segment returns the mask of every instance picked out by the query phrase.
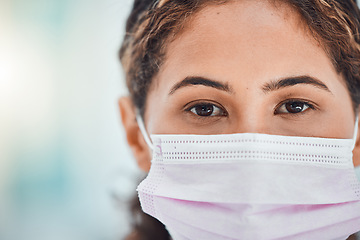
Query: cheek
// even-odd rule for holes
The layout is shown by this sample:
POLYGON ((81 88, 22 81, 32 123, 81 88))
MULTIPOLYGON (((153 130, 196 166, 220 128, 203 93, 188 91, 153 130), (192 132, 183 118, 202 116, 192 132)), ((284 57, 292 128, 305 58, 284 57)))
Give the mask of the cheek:
POLYGON ((330 137, 339 138, 352 138, 354 133, 355 121, 354 113, 352 109, 352 108, 345 106, 343 108, 337 109, 338 110, 331 113, 333 114, 329 114, 329 123, 327 124, 327 128, 322 130, 330 137))
POLYGON ((337 99, 333 107, 332 111, 328 111, 332 114, 329 114, 329 121, 333 120, 332 121, 332 125, 328 129, 329 133, 332 133, 335 137, 342 138, 352 138, 354 133, 355 119, 355 115, 351 98, 349 92, 345 86, 342 83, 340 87, 339 85, 334 92, 334 96, 335 94, 337 99))

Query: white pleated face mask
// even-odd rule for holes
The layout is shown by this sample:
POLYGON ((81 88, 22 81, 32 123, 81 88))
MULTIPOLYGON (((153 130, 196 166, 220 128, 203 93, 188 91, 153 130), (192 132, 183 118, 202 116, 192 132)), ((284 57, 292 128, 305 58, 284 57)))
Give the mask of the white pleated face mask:
POLYGON ((355 174, 356 174, 359 181, 360 181, 360 166, 357 166, 355 169, 355 174))
POLYGON ((282 136, 248 133, 209 135, 151 135, 153 150, 153 156, 151 168, 147 177, 137 188, 143 211, 160 220, 167 228, 174 240, 269 239, 345 239, 350 235, 360 230, 360 183, 356 177, 352 159, 352 153, 355 139, 338 139, 282 136))

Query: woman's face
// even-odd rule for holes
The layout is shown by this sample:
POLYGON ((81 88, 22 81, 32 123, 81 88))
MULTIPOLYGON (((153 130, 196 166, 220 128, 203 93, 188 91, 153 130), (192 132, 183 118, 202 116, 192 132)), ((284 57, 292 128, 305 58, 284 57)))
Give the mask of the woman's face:
POLYGON ((243 0, 221 5, 211 5, 198 12, 185 26, 184 30, 172 41, 167 45, 166 58, 149 91, 145 115, 145 124, 149 134, 206 134, 259 133, 295 136, 336 138, 352 138, 354 129, 355 119, 350 96, 342 76, 337 73, 331 61, 317 41, 312 37, 296 12, 284 3, 274 6, 266 1, 243 0))
POLYGON ((223 5, 208 6, 193 18, 180 35, 168 45, 166 59, 148 95, 145 118, 147 129, 150 134, 168 133, 185 134, 208 134, 241 133, 245 132, 284 135, 341 138, 352 138, 354 124, 354 116, 350 96, 343 79, 337 72, 323 49, 308 32, 294 10, 285 5, 275 7, 264 1, 246 0, 223 5))

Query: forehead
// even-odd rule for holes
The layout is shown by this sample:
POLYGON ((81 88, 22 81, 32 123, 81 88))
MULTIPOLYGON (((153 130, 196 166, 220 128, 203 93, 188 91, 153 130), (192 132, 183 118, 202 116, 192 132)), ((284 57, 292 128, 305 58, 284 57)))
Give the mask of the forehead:
MULTIPOLYGON (((242 1, 231 1, 224 4, 212 4, 205 7, 191 17, 187 22, 182 31, 176 35, 174 39, 167 44, 164 65, 160 68, 159 77, 167 72, 178 73, 185 71, 189 74, 198 67, 213 66, 212 72, 225 64, 227 69, 237 70, 243 73, 248 70, 255 71, 258 64, 253 64, 252 69, 247 68, 250 63, 264 62, 261 67, 264 68, 269 67, 275 71, 272 57, 277 57, 282 68, 288 64, 288 58, 297 55, 297 59, 315 56, 314 50, 322 53, 322 58, 324 52, 318 42, 312 37, 302 19, 295 9, 282 1, 240 0, 242 1)), ((200 74, 195 72, 192 74, 200 74)))
POLYGON ((273 26, 284 25, 285 21, 287 25, 291 24, 291 27, 304 32, 309 33, 309 28, 304 18, 299 13, 297 8, 289 3, 287 0, 225 0, 223 1, 206 1, 201 4, 198 9, 195 9, 193 13, 189 14, 184 20, 180 21, 179 27, 174 28, 175 30, 174 34, 168 39, 171 42, 179 38, 186 32, 198 32, 200 28, 208 26, 209 24, 214 26, 214 28, 220 25, 225 30, 229 29, 235 32, 242 26, 245 27, 250 24, 253 27, 264 26, 269 25, 273 26), (234 24, 227 24, 231 22, 234 24))
POLYGON ((187 19, 184 24, 183 28, 169 40, 170 44, 175 41, 174 45, 186 39, 185 35, 201 39, 204 43, 208 43, 213 39, 209 38, 214 35, 218 36, 218 43, 225 39, 222 38, 230 39, 234 37, 238 40, 244 40, 252 38, 267 36, 269 32, 276 34, 281 32, 285 34, 300 32, 315 41, 315 38, 311 34, 308 26, 305 21, 295 8, 283 0, 232 0, 221 3, 214 3, 206 5, 187 19))

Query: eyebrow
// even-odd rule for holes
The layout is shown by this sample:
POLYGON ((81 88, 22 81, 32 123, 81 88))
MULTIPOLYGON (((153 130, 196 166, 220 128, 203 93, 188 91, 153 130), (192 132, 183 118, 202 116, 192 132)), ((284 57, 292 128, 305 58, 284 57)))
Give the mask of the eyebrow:
POLYGON ((214 80, 209 79, 202 77, 194 76, 190 76, 192 77, 187 77, 181 81, 174 85, 169 93, 169 95, 173 94, 175 91, 183 87, 189 86, 193 86, 200 85, 210 87, 227 92, 232 93, 234 93, 228 84, 229 83, 224 83, 214 80))
POLYGON ((312 85, 316 87, 324 90, 330 93, 332 92, 329 89, 323 82, 316 78, 305 75, 306 76, 299 76, 286 78, 277 80, 278 81, 272 81, 263 85, 262 89, 265 93, 276 90, 291 86, 294 86, 298 84, 305 84, 312 85))

